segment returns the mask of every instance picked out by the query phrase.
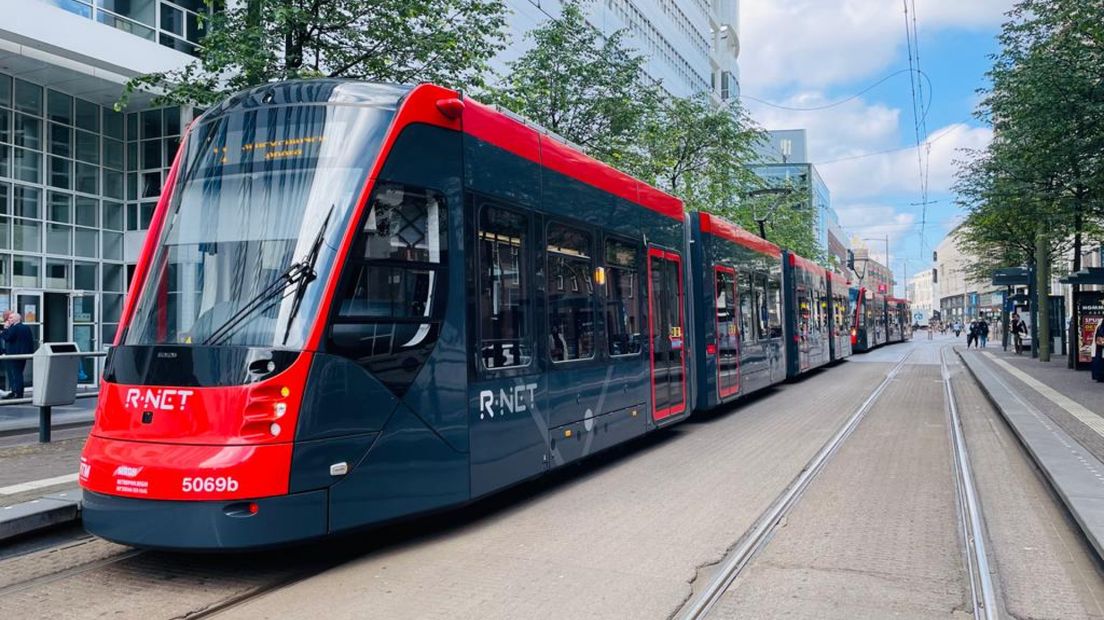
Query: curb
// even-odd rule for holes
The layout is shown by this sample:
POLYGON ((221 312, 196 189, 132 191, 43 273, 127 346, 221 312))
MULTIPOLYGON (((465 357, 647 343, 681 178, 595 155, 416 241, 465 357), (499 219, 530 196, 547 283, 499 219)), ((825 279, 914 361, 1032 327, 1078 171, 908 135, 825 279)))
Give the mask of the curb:
MULTIPOLYGON (((1089 475, 1093 463, 1098 471, 1104 471, 1104 464, 1067 433, 1051 421, 1052 428, 1048 428, 1040 421, 1035 428, 1031 428, 1034 411, 1014 394, 995 393, 993 387, 980 376, 976 366, 984 366, 983 362, 970 360, 955 347, 956 353, 989 401, 1001 415, 1044 476, 1094 550, 1098 558, 1104 559, 1104 493, 1099 480, 1089 475), (1018 413, 1011 412, 1015 403, 1009 401, 1015 401, 1023 411, 1018 413)), ((994 370, 986 368, 986 372, 996 374, 994 370)))
POLYGON ((81 514, 81 493, 78 488, 51 494, 34 500, 0 508, 0 544, 16 537, 61 525, 78 522, 81 514))

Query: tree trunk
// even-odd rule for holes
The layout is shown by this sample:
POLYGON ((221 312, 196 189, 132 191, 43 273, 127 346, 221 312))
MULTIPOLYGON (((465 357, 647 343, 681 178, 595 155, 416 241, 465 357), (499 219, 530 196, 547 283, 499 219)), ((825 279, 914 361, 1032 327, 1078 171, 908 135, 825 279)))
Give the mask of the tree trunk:
MULTIPOLYGON (((1070 318, 1067 337, 1067 367, 1076 369, 1080 345, 1080 336, 1079 319, 1077 311, 1077 300, 1079 296, 1079 285, 1072 284, 1070 303, 1067 313, 1070 318)), ((1075 229, 1072 264, 1072 273, 1075 273, 1081 269, 1082 261, 1082 230, 1083 226, 1080 196, 1075 205, 1074 221, 1075 229)))
POLYGON ((1036 328, 1037 342, 1033 343, 1037 349, 1039 361, 1050 362, 1051 344, 1049 318, 1050 320, 1049 303, 1049 246, 1047 238, 1047 231, 1045 223, 1039 222, 1036 234, 1035 260, 1036 264, 1036 310, 1037 324, 1036 328))

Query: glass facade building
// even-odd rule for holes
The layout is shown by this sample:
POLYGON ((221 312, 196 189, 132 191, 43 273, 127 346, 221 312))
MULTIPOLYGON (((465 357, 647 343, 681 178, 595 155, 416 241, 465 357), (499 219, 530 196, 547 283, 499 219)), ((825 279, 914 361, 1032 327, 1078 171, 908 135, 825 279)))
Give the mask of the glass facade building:
POLYGON ((0 72, 0 307, 21 313, 38 341, 74 341, 84 351, 99 349, 113 341, 135 255, 125 251, 125 232, 139 232, 147 230, 169 165, 181 140, 182 112, 180 108, 150 109, 125 114, 51 88, 0 72))
POLYGON ((762 164, 750 166, 751 171, 764 180, 770 187, 792 187, 806 194, 806 204, 813 214, 814 235, 819 249, 824 256, 818 258, 825 258, 830 250, 829 237, 829 228, 837 217, 831 205, 830 191, 813 164, 805 163, 778 163, 776 164, 762 164))

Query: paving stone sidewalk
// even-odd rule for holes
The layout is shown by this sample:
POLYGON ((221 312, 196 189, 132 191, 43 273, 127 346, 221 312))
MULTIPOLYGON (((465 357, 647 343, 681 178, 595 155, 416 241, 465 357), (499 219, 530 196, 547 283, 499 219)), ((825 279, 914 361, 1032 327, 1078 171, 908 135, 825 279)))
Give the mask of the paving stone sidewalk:
POLYGON ((1029 352, 1018 355, 991 344, 987 349, 957 349, 964 354, 978 357, 991 368, 1000 371, 1001 375, 1017 393, 1075 439, 1096 457, 1104 462, 1104 383, 1093 382, 1089 372, 1068 369, 1065 356, 1054 356, 1050 362, 1043 362, 1031 357, 1029 352))

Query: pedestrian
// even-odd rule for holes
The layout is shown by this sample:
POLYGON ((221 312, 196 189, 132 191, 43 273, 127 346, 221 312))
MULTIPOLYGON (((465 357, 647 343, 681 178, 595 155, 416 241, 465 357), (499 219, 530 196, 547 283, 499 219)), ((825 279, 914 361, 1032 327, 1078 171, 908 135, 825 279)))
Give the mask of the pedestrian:
POLYGON ((976 319, 970 322, 967 329, 967 348, 971 348, 971 344, 976 344, 979 335, 978 330, 978 323, 976 319))
POLYGON ((956 339, 961 336, 962 326, 961 322, 957 321, 954 324, 953 328, 956 339))
POLYGON ((1026 324, 1022 321, 1018 313, 1013 313, 1009 325, 1009 330, 1014 342, 1014 350, 1017 355, 1022 354, 1023 344, 1022 337, 1027 334, 1026 324))
POLYGON ((989 324, 983 316, 978 322, 978 341, 980 348, 986 348, 989 334, 989 324))
POLYGON ((1098 382, 1104 382, 1104 319, 1098 323, 1094 336, 1094 343, 1091 369, 1092 379, 1098 382))
MULTIPOLYGON (((0 338, 6 346, 6 355, 18 355, 29 354, 33 352, 33 336, 29 327, 23 324, 21 315, 13 312, 9 314, 0 331, 0 338)), ((25 358, 18 360, 7 360, 6 369, 7 379, 10 392, 3 398, 7 400, 24 398, 24 382, 23 375, 26 364, 25 358)))

